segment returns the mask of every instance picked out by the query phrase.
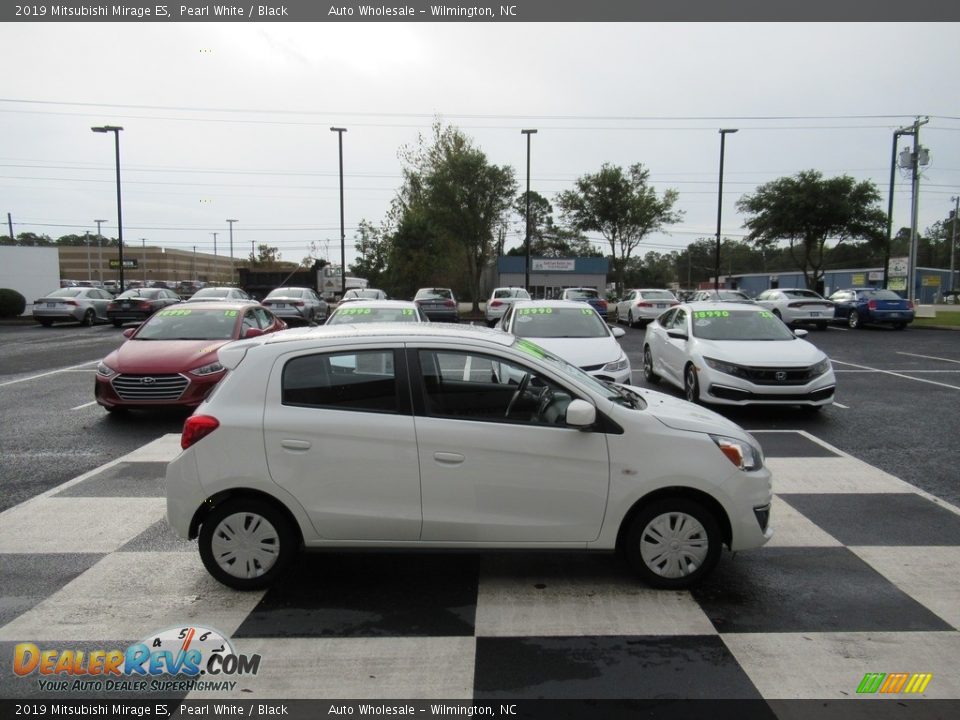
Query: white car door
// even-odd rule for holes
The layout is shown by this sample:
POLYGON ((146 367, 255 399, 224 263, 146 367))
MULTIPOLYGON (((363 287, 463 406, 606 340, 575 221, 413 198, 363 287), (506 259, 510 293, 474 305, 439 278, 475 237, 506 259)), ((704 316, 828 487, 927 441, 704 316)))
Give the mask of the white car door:
POLYGON ((397 362, 396 348, 301 353, 281 358, 273 369, 267 393, 282 400, 266 403, 263 425, 268 466, 272 479, 299 499, 319 535, 327 539, 397 541, 418 540, 421 528, 420 480, 416 442, 402 357, 397 362))
POLYGON ((661 345, 659 349, 659 357, 661 364, 657 371, 682 388, 684 368, 689 357, 688 349, 689 339, 670 337, 669 332, 677 332, 688 333, 687 310, 680 308, 672 315, 669 323, 660 334, 661 345))
POLYGON ((497 542, 582 543, 597 538, 602 524, 609 486, 609 462, 606 436, 599 432, 584 431, 548 422, 557 412, 538 413, 549 392, 555 409, 572 399, 570 392, 521 364, 477 353, 419 349, 414 367, 419 366, 421 397, 415 400, 423 501, 423 541, 485 543, 497 542), (520 381, 529 373, 524 396, 515 402, 508 417, 507 409, 520 381))

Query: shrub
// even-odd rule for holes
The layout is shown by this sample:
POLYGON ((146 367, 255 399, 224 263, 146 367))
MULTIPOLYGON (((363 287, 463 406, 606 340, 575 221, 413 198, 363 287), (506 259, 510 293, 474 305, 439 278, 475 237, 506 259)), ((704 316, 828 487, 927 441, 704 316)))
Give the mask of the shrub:
POLYGON ((5 288, 0 288, 0 318, 10 318, 17 317, 23 314, 26 306, 26 301, 23 295, 14 290, 5 288))

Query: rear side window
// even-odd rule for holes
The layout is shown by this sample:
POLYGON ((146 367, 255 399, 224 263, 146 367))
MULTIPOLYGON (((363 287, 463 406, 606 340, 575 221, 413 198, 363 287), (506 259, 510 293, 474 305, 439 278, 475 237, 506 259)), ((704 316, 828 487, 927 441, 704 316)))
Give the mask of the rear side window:
POLYGON ((282 374, 282 403, 286 405, 372 412, 398 412, 397 386, 393 350, 383 351, 365 351, 301 356, 287 362, 282 374))

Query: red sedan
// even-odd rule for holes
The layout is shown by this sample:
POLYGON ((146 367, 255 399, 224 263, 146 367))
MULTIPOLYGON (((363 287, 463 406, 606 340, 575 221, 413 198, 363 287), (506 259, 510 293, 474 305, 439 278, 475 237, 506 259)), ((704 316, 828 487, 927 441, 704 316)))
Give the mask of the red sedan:
POLYGON ((95 386, 95 400, 108 411, 165 406, 195 407, 203 401, 227 371, 219 364, 217 352, 220 347, 234 340, 253 337, 283 329, 287 324, 256 303, 230 302, 206 302, 194 304, 185 303, 160 310, 139 327, 126 330, 124 334, 128 340, 98 364, 95 386))

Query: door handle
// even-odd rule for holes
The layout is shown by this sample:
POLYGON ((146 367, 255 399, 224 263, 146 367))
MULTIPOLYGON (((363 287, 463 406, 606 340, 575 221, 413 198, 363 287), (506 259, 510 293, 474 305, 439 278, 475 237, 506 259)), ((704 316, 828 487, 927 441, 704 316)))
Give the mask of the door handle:
POLYGON ((439 463, 447 465, 458 465, 464 462, 465 456, 459 453, 437 452, 434 455, 434 459, 439 463))
POLYGON ((286 449, 296 451, 305 451, 310 449, 311 443, 308 441, 292 439, 283 439, 281 442, 281 446, 286 449))

